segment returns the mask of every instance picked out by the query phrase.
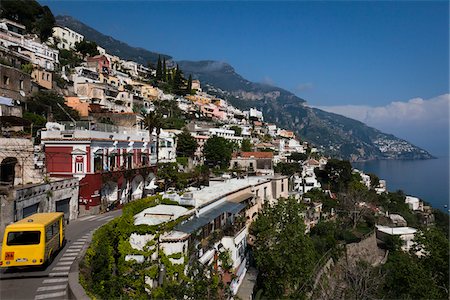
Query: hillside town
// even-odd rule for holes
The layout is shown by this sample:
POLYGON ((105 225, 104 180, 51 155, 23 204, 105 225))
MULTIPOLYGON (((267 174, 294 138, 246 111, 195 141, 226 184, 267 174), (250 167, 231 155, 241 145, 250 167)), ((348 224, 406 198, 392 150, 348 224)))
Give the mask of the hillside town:
MULTIPOLYGON (((389 255, 401 256, 414 252, 418 260, 429 258, 432 251, 421 238, 438 223, 435 210, 419 198, 400 192, 389 192, 387 181, 352 168, 349 162, 327 157, 294 132, 265 121, 263 113, 254 107, 242 111, 221 99, 202 91, 202 82, 181 71, 175 62, 162 57, 146 66, 114 55, 71 29, 57 25, 52 28, 52 35, 44 41, 16 21, 0 19, 0 233, 2 237, 6 226, 36 213, 62 212, 67 225, 78 220, 88 220, 114 210, 121 210, 123 215, 97 230, 80 270, 80 282, 89 297, 104 299, 109 297, 173 299, 190 298, 251 299, 255 297, 301 297, 333 299, 376 295, 374 291, 356 289, 350 277, 359 276, 369 282, 376 275, 356 272, 391 265, 389 255), (288 259, 300 253, 309 261, 296 260, 289 271, 274 271, 278 256, 269 262, 276 251, 283 251, 288 259), (283 234, 289 233, 294 241, 284 242, 283 234), (300 276, 298 282, 286 280, 290 277, 300 276), (115 250, 113 255, 108 254, 105 246, 115 250), (278 221, 279 230, 270 227, 278 221)), ((438 298, 449 293, 445 291, 435 291, 438 298)), ((381 147, 390 141, 379 141, 381 147)), ((449 274, 444 271, 439 280, 449 274)), ((390 273, 392 281, 399 279, 390 273)))

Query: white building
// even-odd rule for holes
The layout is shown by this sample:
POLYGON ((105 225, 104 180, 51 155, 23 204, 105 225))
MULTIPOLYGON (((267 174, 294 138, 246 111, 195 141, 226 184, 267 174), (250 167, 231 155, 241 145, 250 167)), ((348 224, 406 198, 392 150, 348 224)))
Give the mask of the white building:
POLYGON ((403 241, 403 246, 402 244, 401 249, 406 252, 407 252, 413 247, 415 243, 414 244, 413 240, 417 231, 417 229, 409 227, 391 227, 379 225, 376 225, 376 234, 377 238, 381 240, 385 240, 387 236, 399 236, 402 241, 403 241))
POLYGON ((406 196, 405 201, 406 204, 408 204, 409 208, 414 211, 418 210, 423 211, 423 203, 419 198, 411 196, 406 196))
POLYGON ((84 36, 66 27, 60 26, 57 26, 53 27, 53 33, 52 37, 54 44, 56 41, 56 46, 60 49, 65 49, 67 50, 72 49, 75 47, 75 43, 80 42, 84 40, 84 36))

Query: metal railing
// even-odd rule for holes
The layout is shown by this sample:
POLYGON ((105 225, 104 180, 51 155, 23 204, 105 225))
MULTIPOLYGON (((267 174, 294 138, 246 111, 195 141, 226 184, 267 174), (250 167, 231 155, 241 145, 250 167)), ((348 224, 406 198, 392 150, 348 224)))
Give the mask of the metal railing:
POLYGON ((118 126, 109 124, 101 123, 92 123, 88 121, 80 121, 72 122, 68 121, 59 122, 59 123, 64 126, 65 130, 69 131, 72 130, 80 130, 95 131, 108 132, 117 133, 120 131, 119 130, 118 126))

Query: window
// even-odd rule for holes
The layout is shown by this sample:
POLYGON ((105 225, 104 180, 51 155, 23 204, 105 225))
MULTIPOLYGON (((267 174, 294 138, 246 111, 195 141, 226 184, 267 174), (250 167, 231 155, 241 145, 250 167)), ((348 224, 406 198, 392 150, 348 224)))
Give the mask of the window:
POLYGON ((111 155, 109 158, 109 164, 110 170, 113 170, 115 167, 116 160, 116 156, 115 155, 111 155))
POLYGON ((46 76, 46 80, 49 81, 50 79, 49 80, 50 75, 48 73, 46 76))
POLYGON ((45 80, 45 75, 46 74, 42 73, 42 80, 45 80))
POLYGON ((282 183, 281 186, 281 192, 284 192, 284 183, 282 183))
POLYGON ((24 89, 24 84, 23 80, 20 80, 19 83, 19 89, 22 90, 24 89))
POLYGON ((21 231, 19 232, 12 232, 8 233, 7 241, 7 245, 9 246, 16 245, 30 245, 39 244, 40 242, 40 238, 41 232, 39 231, 21 231))
POLYGON ((3 84, 5 85, 9 85, 9 77, 7 76, 3 76, 3 84))
POLYGON ((83 173, 84 168, 83 167, 83 162, 76 162, 76 173, 83 173))

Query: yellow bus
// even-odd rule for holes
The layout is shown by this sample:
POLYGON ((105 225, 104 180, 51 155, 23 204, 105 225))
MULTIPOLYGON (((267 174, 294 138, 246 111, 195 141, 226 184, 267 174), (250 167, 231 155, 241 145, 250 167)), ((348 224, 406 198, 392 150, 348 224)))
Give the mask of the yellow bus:
POLYGON ((4 235, 0 260, 0 267, 11 267, 36 266, 41 266, 48 262, 51 262, 56 252, 65 245, 65 233, 64 214, 60 212, 55 213, 37 213, 23 219, 6 227, 4 235))

